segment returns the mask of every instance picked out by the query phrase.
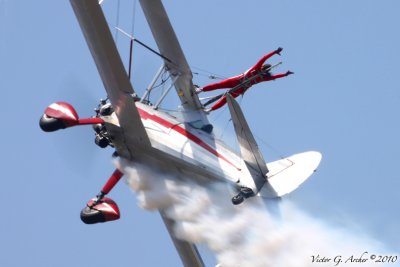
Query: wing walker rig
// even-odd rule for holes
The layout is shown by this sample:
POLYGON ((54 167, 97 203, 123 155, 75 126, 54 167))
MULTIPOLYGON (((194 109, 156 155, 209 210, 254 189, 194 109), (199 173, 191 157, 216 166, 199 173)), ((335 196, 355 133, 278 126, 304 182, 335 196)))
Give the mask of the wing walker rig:
MULTIPOLYGON (((118 128, 118 124, 115 120, 116 115, 112 104, 107 100, 101 100, 96 109, 95 107, 95 116, 87 118, 79 118, 78 114, 74 107, 70 104, 65 102, 57 102, 50 105, 46 108, 39 122, 40 128, 46 132, 52 132, 76 126, 91 125, 95 133, 94 143, 101 148, 105 148, 109 146, 114 148, 114 136, 108 131, 109 123, 114 123, 118 128)), ((111 199, 106 196, 118 182, 122 178, 123 174, 120 170, 115 169, 96 197, 88 201, 87 205, 81 212, 81 218, 84 223, 90 224, 115 220, 120 219, 120 213, 117 204, 111 199)), ((147 88, 144 95, 140 98, 135 94, 131 95, 132 100, 146 105, 155 110, 157 110, 168 93, 172 89, 173 84, 167 89, 154 105, 148 100, 148 96, 153 89, 155 84, 160 77, 162 72, 160 70, 147 88)), ((255 196, 254 191, 248 187, 242 186, 238 188, 238 194, 232 197, 232 204, 237 205, 243 202, 245 198, 255 196)), ((197 128, 195 123, 189 123, 190 126, 201 130, 208 134, 212 134, 213 127, 210 123, 197 128)), ((205 104, 209 104, 235 91, 240 85, 214 97, 205 104)), ((119 157, 117 150, 113 153, 113 157, 119 157)), ((166 71, 164 65, 159 69, 166 71)), ((260 186, 264 186, 265 180, 260 186)), ((230 101, 234 101, 232 97, 230 101)))

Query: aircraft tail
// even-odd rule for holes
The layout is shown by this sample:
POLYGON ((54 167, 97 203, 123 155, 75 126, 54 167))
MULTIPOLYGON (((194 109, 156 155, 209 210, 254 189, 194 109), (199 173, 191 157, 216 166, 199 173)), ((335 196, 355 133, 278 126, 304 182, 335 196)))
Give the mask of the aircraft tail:
POLYGON ((273 198, 280 197, 293 191, 297 188, 315 172, 320 163, 322 156, 319 152, 314 151, 306 152, 298 154, 266 164, 262 155, 246 121, 243 113, 239 105, 230 94, 226 94, 227 101, 238 140, 242 157, 254 181, 255 187, 255 193, 260 193, 260 197, 273 198))
POLYGON ((254 181, 255 187, 255 193, 257 193, 262 189, 266 197, 274 198, 278 196, 277 195, 273 188, 269 184, 267 181, 267 174, 269 171, 266 163, 259 148, 249 127, 242 111, 239 105, 235 99, 229 94, 226 95, 228 105, 235 130, 238 140, 240 148, 242 158, 246 164, 248 169, 252 176, 254 181))

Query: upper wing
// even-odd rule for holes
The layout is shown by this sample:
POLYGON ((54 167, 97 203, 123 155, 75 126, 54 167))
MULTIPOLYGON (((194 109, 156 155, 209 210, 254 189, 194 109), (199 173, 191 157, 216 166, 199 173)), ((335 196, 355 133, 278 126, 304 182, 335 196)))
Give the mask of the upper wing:
POLYGON ((165 64, 172 76, 178 76, 175 82, 175 87, 180 98, 183 108, 187 110, 199 110, 203 113, 201 104, 198 98, 197 94, 195 94, 192 80, 193 76, 172 26, 163 5, 160 0, 140 0, 140 3, 151 30, 161 54, 169 60, 164 59, 165 64))
POLYGON ((106 21, 105 17, 97 0, 70 0, 72 6, 93 57, 110 100, 115 110, 120 125, 123 130, 123 138, 124 145, 130 153, 125 157, 132 158, 134 154, 133 146, 137 152, 141 148, 150 147, 151 144, 141 120, 132 97, 134 91, 125 70, 106 21), (124 134, 125 133, 135 133, 133 134, 124 134))

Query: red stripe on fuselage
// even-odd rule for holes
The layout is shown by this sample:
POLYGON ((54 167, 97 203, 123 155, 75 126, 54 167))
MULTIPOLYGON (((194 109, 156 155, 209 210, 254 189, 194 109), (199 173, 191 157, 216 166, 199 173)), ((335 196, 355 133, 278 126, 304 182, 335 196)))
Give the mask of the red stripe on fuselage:
POLYGON ((139 108, 137 108, 142 119, 149 119, 167 128, 169 128, 179 133, 198 145, 214 155, 223 160, 235 168, 236 168, 239 172, 241 169, 237 167, 224 156, 222 155, 199 138, 182 127, 178 125, 172 123, 162 118, 157 116, 158 115, 151 114, 139 108))

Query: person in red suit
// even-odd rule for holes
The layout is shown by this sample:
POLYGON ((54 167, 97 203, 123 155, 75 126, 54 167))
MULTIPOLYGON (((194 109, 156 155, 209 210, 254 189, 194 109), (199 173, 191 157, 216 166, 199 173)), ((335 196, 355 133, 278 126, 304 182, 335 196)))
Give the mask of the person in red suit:
MULTIPOLYGON (((217 89, 228 88, 235 88, 235 90, 228 92, 235 98, 243 94, 252 86, 258 83, 273 80, 287 76, 293 74, 290 70, 285 73, 279 74, 271 74, 269 71, 272 65, 263 63, 275 54, 281 55, 279 53, 283 50, 280 46, 278 49, 269 53, 264 56, 252 67, 243 73, 239 75, 205 86, 202 88, 197 88, 196 93, 212 91, 217 89)), ((226 97, 225 95, 220 98, 218 102, 206 111, 212 111, 220 108, 226 104, 226 97)))

